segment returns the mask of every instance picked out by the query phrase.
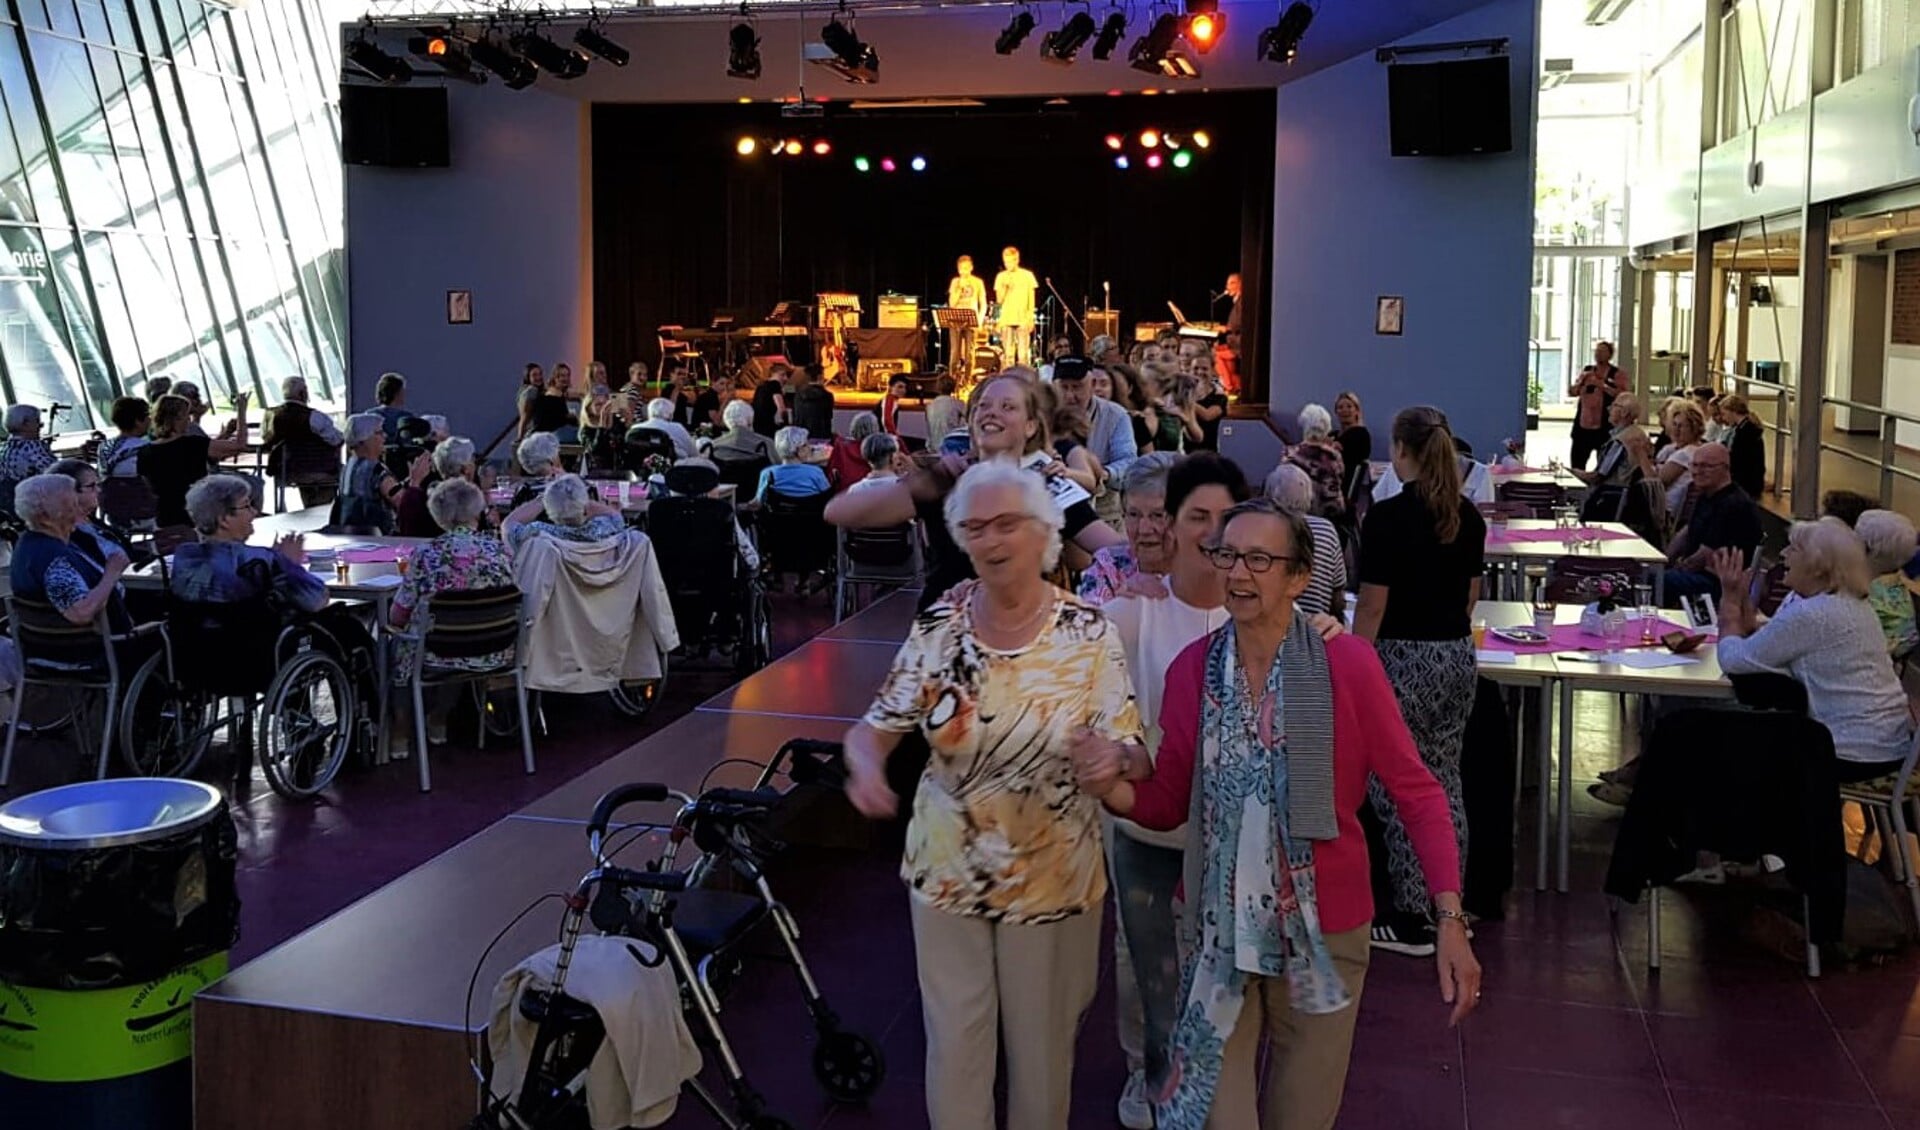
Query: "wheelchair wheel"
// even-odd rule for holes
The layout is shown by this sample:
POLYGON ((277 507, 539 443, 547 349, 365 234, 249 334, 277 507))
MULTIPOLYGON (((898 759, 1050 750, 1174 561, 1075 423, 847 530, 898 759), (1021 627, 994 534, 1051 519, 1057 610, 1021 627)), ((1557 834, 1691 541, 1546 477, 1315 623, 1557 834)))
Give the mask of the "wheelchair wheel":
POLYGON ((119 719, 119 746, 122 763, 136 776, 163 777, 186 777, 197 767, 224 721, 219 717, 218 702, 211 694, 184 691, 166 681, 163 653, 149 656, 129 681, 119 719))
POLYGON ((850 1104, 865 1102, 877 1091, 885 1076, 884 1061, 877 1047, 864 1036, 851 1032, 834 1030, 822 1033, 812 1055, 812 1067, 817 1080, 833 1102, 850 1104))
MULTIPOLYGON (((67 688, 34 685, 25 688, 18 724, 20 736, 24 738, 57 734, 73 727, 77 703, 75 693, 67 688)), ((13 690, 7 688, 4 693, 10 695, 13 690)))
POLYGON ((264 775, 273 791, 288 798, 305 799, 327 788, 343 764, 353 743, 355 724, 355 700, 350 677, 338 661, 322 651, 308 650, 297 653, 285 663, 267 692, 259 726, 258 753, 264 775))
POLYGON ((660 657, 661 675, 656 679, 624 681, 607 692, 614 706, 624 714, 637 720, 647 717, 663 695, 668 675, 669 656, 663 652, 660 657))
POLYGON ((738 629, 740 636, 735 643, 735 673, 745 676, 767 665, 772 657, 770 606, 765 591, 755 584, 744 602, 744 609, 738 629))

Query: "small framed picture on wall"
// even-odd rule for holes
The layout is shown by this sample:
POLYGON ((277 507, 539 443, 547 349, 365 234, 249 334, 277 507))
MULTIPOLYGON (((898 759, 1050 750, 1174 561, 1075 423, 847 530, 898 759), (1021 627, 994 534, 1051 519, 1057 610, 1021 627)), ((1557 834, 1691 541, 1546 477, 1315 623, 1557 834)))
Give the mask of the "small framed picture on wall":
POLYGON ((448 290, 447 295, 447 320, 449 324, 470 324, 472 320, 472 299, 470 290, 448 290))
POLYGON ((1403 332, 1404 314, 1404 298, 1400 296, 1381 296, 1377 298, 1376 313, 1376 335, 1400 336, 1403 332))

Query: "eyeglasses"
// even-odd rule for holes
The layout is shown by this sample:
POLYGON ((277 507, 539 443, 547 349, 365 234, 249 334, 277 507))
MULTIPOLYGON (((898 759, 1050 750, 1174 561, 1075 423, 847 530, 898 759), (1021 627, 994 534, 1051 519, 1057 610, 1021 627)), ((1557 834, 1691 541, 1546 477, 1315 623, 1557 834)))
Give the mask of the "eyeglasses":
POLYGON ((228 514, 233 515, 250 512, 258 513, 258 509, 250 500, 237 506, 232 507, 228 510, 228 514))
POLYGON ((1003 537, 1017 533, 1023 524, 1035 520, 1031 515, 1016 513, 1006 513, 987 519, 975 519, 963 521, 958 524, 963 537, 968 541, 978 540, 989 531, 1003 537))
POLYGON ((1293 562, 1298 560, 1296 556, 1276 555, 1261 551, 1240 551, 1224 546, 1213 546, 1202 551, 1215 568, 1224 571, 1231 571, 1237 563, 1244 562, 1250 573, 1263 574, 1271 570, 1274 564, 1281 561, 1293 562))
POLYGON ((1167 525, 1171 520, 1171 515, 1164 510, 1148 511, 1138 511, 1129 509, 1124 512, 1123 517, 1124 521, 1144 525, 1167 525))

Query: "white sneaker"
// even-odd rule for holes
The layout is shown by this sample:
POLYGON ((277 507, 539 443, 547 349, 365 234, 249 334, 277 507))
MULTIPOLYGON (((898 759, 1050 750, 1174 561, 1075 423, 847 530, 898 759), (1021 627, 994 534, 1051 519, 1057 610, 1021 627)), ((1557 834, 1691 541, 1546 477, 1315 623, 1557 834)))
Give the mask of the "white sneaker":
POLYGON ((1147 1096, 1147 1087, 1143 1071, 1131 1072, 1117 1105, 1117 1117, 1120 1125, 1128 1130, 1153 1130, 1155 1123, 1153 1108, 1147 1096))

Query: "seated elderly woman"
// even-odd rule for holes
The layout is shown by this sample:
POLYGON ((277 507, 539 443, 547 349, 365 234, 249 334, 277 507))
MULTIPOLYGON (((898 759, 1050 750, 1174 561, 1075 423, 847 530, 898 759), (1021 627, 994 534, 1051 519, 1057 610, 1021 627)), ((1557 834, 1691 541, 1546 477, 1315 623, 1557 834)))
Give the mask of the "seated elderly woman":
MULTIPOLYGON (((1171 517, 1165 507, 1168 473, 1183 457, 1172 452, 1156 452, 1138 457, 1127 466, 1120 487, 1123 529, 1128 542, 1100 549, 1092 555, 1089 567, 1082 572, 1077 595, 1098 606, 1137 586, 1136 579, 1142 574, 1155 579, 1171 571, 1173 546, 1169 536, 1171 517)), ((1147 591, 1164 592, 1164 585, 1156 579, 1148 581, 1147 591)))
POLYGON ((749 461, 761 459, 772 460, 771 441, 753 430, 753 408, 749 402, 742 400, 729 400, 721 410, 725 432, 710 443, 709 454, 717 461, 749 461))
POLYGON ((803 461, 810 442, 809 434, 804 428, 789 426, 777 430, 774 440, 774 451, 777 462, 762 472, 755 491, 754 501, 763 502, 769 489, 785 496, 799 498, 822 494, 832 489, 826 473, 818 466, 803 461))
POLYGON ((1293 463, 1282 463, 1271 472, 1265 482, 1266 497, 1283 509, 1306 516, 1314 545, 1314 563, 1308 585, 1298 602, 1298 608, 1310 615, 1323 613, 1335 617, 1343 616, 1348 576, 1339 534, 1331 521, 1311 513, 1315 487, 1303 469, 1293 463))
POLYGON ((836 490, 843 491, 864 480, 869 475, 870 467, 863 454, 863 445, 868 438, 876 434, 884 434, 879 418, 870 411, 853 415, 846 436, 833 436, 826 471, 836 490))
MULTIPOLYGON (((449 475, 426 491, 426 506, 441 533, 412 552, 409 567, 395 593, 389 619, 395 628, 405 628, 435 594, 512 586, 512 563, 503 540, 481 533, 480 524, 487 511, 485 496, 479 487, 463 475, 449 475)), ((439 688, 427 711, 427 733, 430 744, 444 744, 447 739, 447 721, 454 699, 451 686, 439 688)), ((433 657, 429 660, 437 667, 488 669, 499 667, 505 656, 486 655, 474 657, 433 657)), ((393 668, 395 682, 408 681, 414 660, 412 640, 403 640, 393 668)), ((408 727, 396 727, 403 743, 408 727)), ((465 441, 469 462, 472 452, 471 441, 465 441)))
POLYGON ((50 446, 41 438, 42 418, 39 408, 26 404, 15 404, 8 407, 5 416, 6 440, 0 443, 0 481, 15 482, 43 473, 55 458, 50 446))
POLYGON ((441 482, 460 479, 475 483, 484 493, 491 480, 491 473, 478 467, 475 446, 470 438, 454 436, 440 440, 430 453, 432 471, 420 485, 405 487, 396 501, 396 532, 402 537, 434 537, 444 531, 433 518, 428 504, 431 488, 441 482))
POLYGON ((122 540, 99 526, 96 521, 103 474, 92 464, 78 458, 63 458, 56 461, 47 468, 46 474, 65 476, 73 481, 80 509, 80 516, 72 535, 73 544, 81 551, 104 565, 105 557, 115 553, 125 553, 122 540))
POLYGON ((523 477, 517 482, 513 502, 517 506, 538 498, 547 485, 564 471, 560 458, 560 442, 552 432, 534 432, 522 439, 516 448, 514 457, 523 477))
POLYGON ((330 602, 325 582, 307 570, 303 536, 294 532, 278 538, 272 548, 247 545, 257 513, 251 498, 251 483, 237 476, 216 473, 201 480, 188 490, 186 506, 200 540, 181 544, 174 553, 168 589, 179 599, 199 603, 238 603, 269 593, 292 609, 312 613, 324 609, 330 602))
POLYGON ((130 564, 128 556, 111 543, 94 553, 76 543, 75 532, 83 517, 82 501, 70 476, 44 473, 24 479, 15 489, 15 510, 27 527, 14 549, 9 568, 12 591, 15 595, 54 606, 73 624, 90 624, 104 609, 116 634, 132 627, 119 581, 130 564))
POLYGON ((1917 623, 1913 598, 1904 581, 1902 570, 1914 556, 1916 548, 1916 526, 1905 515, 1885 509, 1870 509, 1861 513, 1853 524, 1855 533, 1862 544, 1869 575, 1874 579, 1869 583, 1868 598, 1875 612, 1888 647, 1889 656, 1897 663, 1906 660, 1920 643, 1920 627, 1917 623))
POLYGON ((846 489, 853 490, 877 486, 896 481, 911 467, 910 461, 900 449, 899 442, 894 436, 881 432, 875 432, 864 437, 860 444, 860 455, 866 470, 865 475, 848 484, 846 489))
POLYGON ((1899 770, 1913 736, 1906 697, 1893 668, 1877 616, 1867 597, 1872 577, 1860 540, 1839 519, 1794 523, 1784 555, 1785 581, 1794 594, 1768 620, 1753 606, 1744 554, 1737 550, 1714 550, 1709 563, 1721 582, 1718 659, 1727 675, 1785 674, 1805 687, 1808 714, 1829 729, 1840 764, 1841 782, 1866 781, 1899 770))
POLYGON ((586 483, 578 475, 564 474, 548 483, 541 497, 522 504, 507 515, 502 524, 502 533, 509 547, 517 549, 535 535, 582 542, 597 541, 621 535, 626 527, 619 508, 592 499, 586 483))
POLYGON ((397 498, 406 484, 417 488, 424 481, 432 466, 425 452, 415 458, 409 468, 408 484, 397 482, 382 460, 386 447, 384 421, 379 414, 368 412, 349 417, 347 437, 350 455, 341 473, 341 488, 337 498, 338 524, 343 527, 389 534, 393 531, 397 498))
POLYGON ((637 427, 660 431, 670 437, 677 458, 689 458, 697 454, 693 440, 686 427, 675 419, 675 401, 665 398, 654 398, 647 403, 647 419, 639 423, 637 427))
POLYGON ((1301 441, 1287 452, 1285 461, 1299 467, 1307 473, 1313 488, 1312 504, 1307 513, 1335 520, 1344 515, 1346 508, 1344 454, 1334 435, 1332 418, 1326 408, 1318 404, 1308 404, 1299 413, 1298 422, 1302 435, 1301 441))
POLYGON ((1440 926, 1437 953, 1441 991, 1457 1023, 1478 1001, 1480 977, 1461 908, 1458 851, 1445 795, 1418 755, 1377 657, 1364 640, 1347 634, 1324 642, 1294 610, 1314 566, 1314 546, 1305 517, 1256 499, 1229 509, 1208 556, 1224 574, 1229 624, 1183 650, 1167 673, 1159 714, 1161 741, 1154 761, 1112 741, 1084 741, 1073 750, 1081 786, 1114 812, 1153 830, 1186 826, 1183 1000, 1171 1038, 1169 1083, 1156 1102, 1157 1125, 1165 1130, 1334 1126, 1342 1098, 1369 948, 1372 905, 1367 844, 1357 816, 1374 776, 1399 805, 1431 891, 1440 926), (1269 1045, 1265 1122, 1257 1113, 1262 1033, 1269 1045))

